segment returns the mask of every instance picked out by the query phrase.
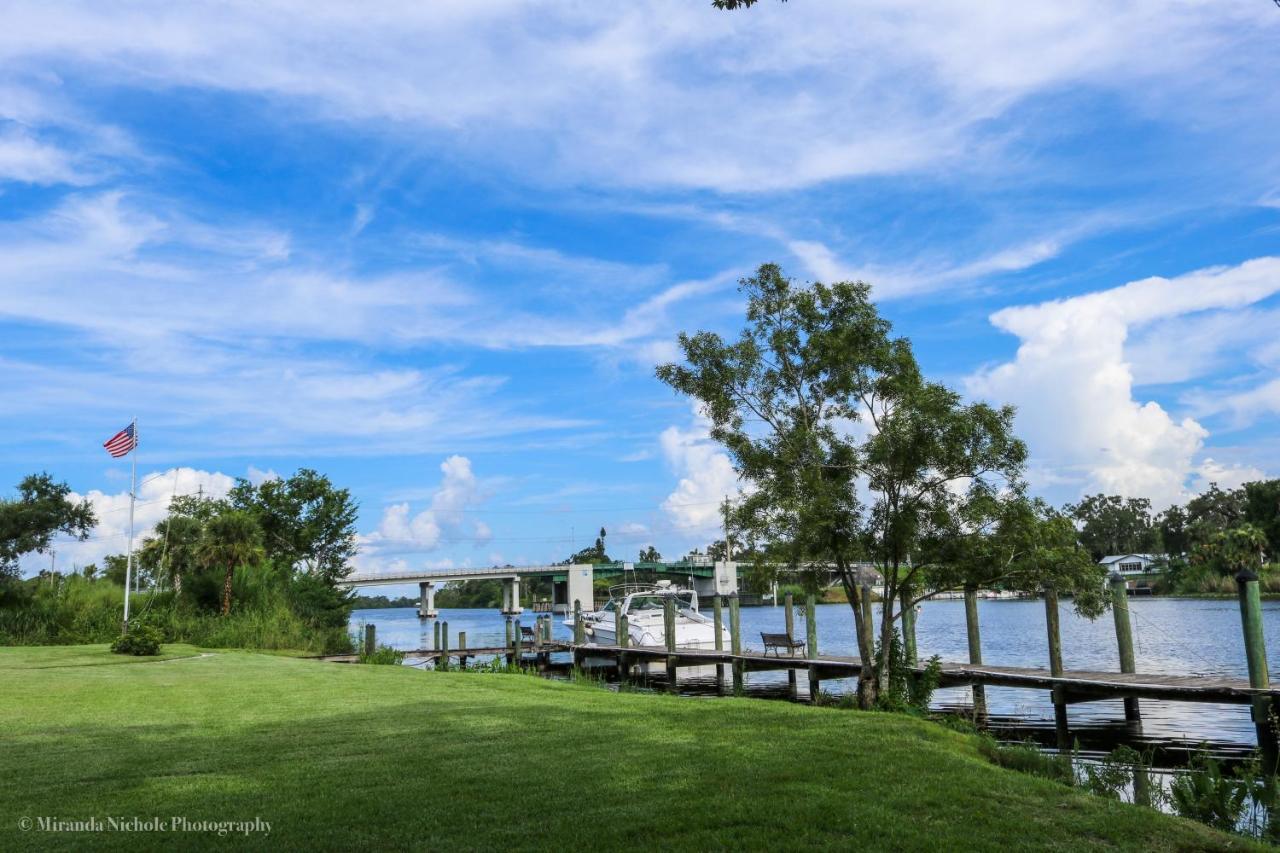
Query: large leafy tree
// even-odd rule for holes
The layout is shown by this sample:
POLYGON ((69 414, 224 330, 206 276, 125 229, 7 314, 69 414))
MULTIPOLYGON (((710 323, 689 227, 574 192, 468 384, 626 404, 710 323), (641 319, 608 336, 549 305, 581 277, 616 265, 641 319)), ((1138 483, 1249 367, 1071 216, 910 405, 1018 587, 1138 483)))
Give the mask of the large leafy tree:
POLYGON ((262 532, 252 515, 245 510, 229 509, 210 519, 204 526, 198 549, 200 564, 210 570, 220 570, 224 573, 222 597, 222 612, 224 616, 230 613, 233 575, 236 568, 250 565, 263 559, 262 532))
POLYGON ((1064 509, 1080 526, 1079 539, 1096 561, 1107 555, 1151 552, 1157 548, 1159 535, 1152 518, 1150 500, 1143 498, 1125 498, 1115 495, 1096 494, 1086 497, 1074 504, 1067 505, 1064 509))
POLYGON ((1268 544, 1267 551, 1272 560, 1280 559, 1280 479, 1246 483, 1243 487, 1245 498, 1245 519, 1264 533, 1268 544))
POLYGON ((301 469, 287 479, 271 479, 257 485, 240 478, 228 497, 230 504, 253 518, 262 532, 262 545, 267 558, 275 565, 291 572, 299 569, 331 581, 350 573, 349 561, 357 551, 355 534, 358 506, 347 489, 335 488, 329 478, 309 469, 301 469))
POLYGON ((48 473, 26 476, 18 485, 18 497, 0 500, 0 579, 18 577, 18 558, 30 552, 46 553, 55 535, 64 534, 84 541, 97 523, 91 504, 87 500, 73 501, 70 497, 71 491, 67 483, 56 483, 48 473))
POLYGON ((698 400, 711 423, 711 435, 727 448, 739 474, 749 487, 734 514, 735 525, 768 546, 769 559, 797 565, 812 561, 833 564, 854 610, 860 656, 877 664, 864 669, 859 693, 868 705, 887 678, 892 635, 903 609, 941 589, 1003 579, 1025 586, 1063 574, 1075 579, 1088 561, 1073 553, 1074 540, 1061 521, 1021 496, 1019 482, 1027 448, 1012 433, 1013 408, 965 402, 953 390, 923 377, 907 339, 892 336, 889 323, 878 315, 867 284, 847 282, 796 287, 775 264, 767 264, 740 284, 748 300, 746 327, 733 343, 707 331, 678 337, 685 363, 660 365, 656 375, 673 388, 698 400), (882 618, 879 638, 859 615, 867 576, 857 562, 869 559, 879 569, 882 618), (980 551, 1003 546, 1007 568, 994 577, 980 551))

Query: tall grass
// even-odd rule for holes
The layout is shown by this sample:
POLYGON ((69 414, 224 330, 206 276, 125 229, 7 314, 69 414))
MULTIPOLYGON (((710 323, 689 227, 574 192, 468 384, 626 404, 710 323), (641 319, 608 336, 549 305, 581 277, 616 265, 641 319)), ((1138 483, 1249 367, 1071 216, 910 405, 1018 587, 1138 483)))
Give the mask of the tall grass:
MULTIPOLYGON (((231 612, 227 617, 176 599, 171 591, 145 592, 131 596, 131 622, 142 622, 159 630, 165 642, 180 642, 207 647, 295 650, 317 653, 342 653, 352 648, 344 626, 323 625, 299 615, 280 586, 238 571, 233 586, 236 591, 231 612)), ((119 635, 123 617, 124 589, 104 579, 92 580, 72 575, 26 588, 22 600, 0 605, 0 645, 53 645, 113 642, 119 635)))

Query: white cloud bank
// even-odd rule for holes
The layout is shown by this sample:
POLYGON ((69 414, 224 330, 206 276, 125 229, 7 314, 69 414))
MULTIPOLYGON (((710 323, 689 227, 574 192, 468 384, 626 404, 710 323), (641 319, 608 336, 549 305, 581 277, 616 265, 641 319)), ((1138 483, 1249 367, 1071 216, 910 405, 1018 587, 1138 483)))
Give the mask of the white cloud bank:
POLYGON ((492 531, 485 522, 468 517, 468 512, 483 502, 486 496, 483 485, 474 473, 469 458, 454 454, 441 463, 442 480, 432 495, 428 508, 414 514, 408 501, 387 506, 376 531, 358 537, 360 551, 354 562, 359 571, 390 571, 409 570, 411 561, 415 565, 423 565, 422 558, 444 544, 466 540, 473 542, 477 548, 485 545, 492 539, 492 531))
POLYGON ((722 530, 722 501, 727 496, 734 499, 741 490, 741 484, 728 456, 709 436, 710 424, 694 407, 693 423, 688 427, 670 426, 660 434, 660 446, 668 465, 680 477, 676 489, 662 502, 662 509, 681 533, 710 535, 722 530))
MULTIPOLYGON (((148 474, 140 472, 134 522, 136 548, 167 515, 170 501, 175 496, 193 496, 201 493, 215 499, 225 497, 236 482, 234 477, 220 472, 181 467, 148 474)), ((59 570, 65 572, 93 563, 102 566, 103 558, 108 555, 127 553, 129 538, 129 495, 127 489, 114 493, 92 490, 84 494, 72 493, 70 499, 76 501, 88 499, 99 522, 88 539, 82 542, 63 539, 54 542, 59 570)), ((49 555, 32 554, 24 557, 21 564, 24 573, 29 574, 49 567, 49 555)))
MULTIPOLYGON (((1132 334, 1152 324, 1186 316, 1189 322, 1205 312, 1242 309, 1280 292, 1280 258, 1265 257, 1231 267, 1214 267, 1171 278, 1153 277, 1083 296, 1000 310, 990 317, 996 327, 1017 336, 1021 342, 1015 359, 970 377, 969 393, 996 402, 1009 402, 1018 406, 1018 432, 1028 440, 1039 485, 1149 497, 1158 507, 1183 500, 1190 489, 1214 479, 1223 484, 1261 475, 1257 468, 1226 467, 1199 457, 1209 432, 1193 417, 1176 418, 1156 402, 1136 399, 1134 371, 1125 347, 1132 334)), ((1165 364, 1166 374, 1181 377, 1199 372, 1195 365, 1165 364)), ((1182 358, 1203 358, 1213 347, 1201 342, 1182 358)), ((1165 350, 1166 357, 1178 361, 1177 354, 1165 350)), ((1253 392, 1265 398, 1265 387, 1253 392)))

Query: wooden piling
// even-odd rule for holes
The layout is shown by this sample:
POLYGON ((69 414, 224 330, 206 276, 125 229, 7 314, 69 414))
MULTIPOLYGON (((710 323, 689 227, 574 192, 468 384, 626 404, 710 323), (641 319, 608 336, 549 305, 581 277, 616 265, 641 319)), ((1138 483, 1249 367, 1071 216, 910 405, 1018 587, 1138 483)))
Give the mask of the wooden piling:
POLYGON ((908 665, 913 667, 917 665, 918 659, 916 636, 916 618, 915 605, 912 601, 911 590, 905 587, 900 590, 899 597, 904 654, 908 665))
MULTIPOLYGON (((714 647, 716 651, 723 651, 723 596, 716 594, 713 598, 713 615, 714 647)), ((718 694, 724 694, 725 678, 725 671, 723 663, 716 663, 716 685, 718 694)))
POLYGON ((441 624, 439 620, 435 620, 433 626, 433 641, 432 650, 439 650, 441 647, 441 638, 440 634, 441 624))
MULTIPOLYGON (((1269 689, 1269 673, 1266 655, 1259 584, 1257 574, 1247 569, 1236 575, 1244 641, 1251 688, 1262 690, 1269 689)), ((1272 704, 1269 696, 1259 695, 1252 698, 1252 718, 1256 728, 1259 747, 1262 751, 1265 769, 1272 774, 1277 766, 1277 737, 1271 720, 1272 704)))
MULTIPOLYGON (((816 615, 816 603, 814 595, 810 594, 806 596, 806 656, 812 660, 819 655, 817 638, 816 615)), ((816 704, 820 694, 820 685, 817 668, 811 665, 808 669, 809 692, 811 701, 816 704)))
POLYGON ((437 660, 437 668, 443 670, 448 670, 449 666, 449 650, 448 627, 448 621, 441 622, 441 636, 442 642, 440 648, 441 655, 437 660))
POLYGON ((519 617, 515 617, 513 621, 513 631, 514 655, 517 665, 523 665, 523 643, 521 625, 519 617))
MULTIPOLYGON (((982 665, 982 658, 980 632, 977 605, 977 590, 975 585, 966 585, 964 592, 964 598, 968 645, 970 663, 976 665, 982 665)), ((971 686, 975 717, 982 720, 986 715, 985 686, 981 684, 975 684, 971 686)))
POLYGON ((740 695, 744 688, 744 664, 740 657, 742 653, 741 633, 740 626, 739 599, 736 591, 729 595, 730 615, 731 652, 735 656, 732 665, 733 695, 740 695))
POLYGON ((585 644, 585 625, 583 619, 582 606, 580 600, 575 599, 574 604, 574 644, 580 646, 585 644))
POLYGON ((459 668, 465 670, 467 663, 467 656, 463 653, 466 649, 466 631, 460 631, 457 636, 457 649, 459 653, 459 668))
POLYGON ((507 649, 506 658, 507 664, 510 665, 515 662, 515 648, 513 634, 513 617, 507 616, 505 620, 505 648, 507 649))
POLYGON ((676 611, 674 597, 665 595, 663 602, 664 612, 664 644, 668 653, 665 660, 666 667, 667 689, 672 692, 677 690, 676 625, 676 611))
POLYGON ((373 654, 376 649, 376 626, 373 624, 366 624, 364 632, 364 654, 367 656, 373 654))
MULTIPOLYGON (((1118 644, 1120 667, 1121 673, 1136 673, 1136 666, 1126 582, 1123 576, 1117 572, 1113 572, 1109 579, 1112 598, 1112 607, 1118 644)), ((1127 721, 1136 722, 1140 720, 1139 700, 1134 697, 1124 699, 1125 716, 1127 721)))
MULTIPOLYGON (((616 643, 622 650, 630 647, 629 624, 629 619, 625 613, 620 613, 615 616, 616 621, 615 625, 616 643)), ((630 674, 629 661, 626 653, 620 651, 617 657, 618 663, 618 672, 620 679, 628 679, 630 674)))
MULTIPOLYGON (((1060 619, 1058 595, 1055 587, 1051 584, 1046 584, 1043 588, 1046 614, 1046 624, 1050 672, 1053 677, 1061 677, 1063 673, 1060 631, 1060 619)), ((1070 739, 1069 733, 1065 692, 1058 687, 1051 692, 1055 717, 1055 728, 1059 745, 1068 744, 1070 739)))
MULTIPOLYGON (((794 596, 789 592, 784 594, 785 622, 785 629, 789 639, 794 639, 794 596)), ((798 675, 795 668, 787 668, 789 697, 793 700, 798 699, 798 675)), ((794 658, 794 649, 790 649, 789 654, 794 658)))

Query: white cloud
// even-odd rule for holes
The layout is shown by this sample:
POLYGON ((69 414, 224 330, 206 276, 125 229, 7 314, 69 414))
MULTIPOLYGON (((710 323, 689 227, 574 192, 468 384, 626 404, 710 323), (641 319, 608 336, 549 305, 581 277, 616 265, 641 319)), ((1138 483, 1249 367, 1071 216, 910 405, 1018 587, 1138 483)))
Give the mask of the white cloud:
POLYGON ((420 565, 425 555, 450 542, 469 540, 481 548, 492 539, 492 530, 485 522, 469 517, 469 512, 486 499, 485 488, 473 472, 470 459, 454 454, 441 463, 442 480, 433 493, 428 507, 414 514, 408 501, 386 507, 377 530, 357 537, 361 549, 354 563, 360 571, 393 571, 393 566, 408 560, 420 565))
MULTIPOLYGON (((1197 460, 1209 432, 1190 416, 1175 420, 1159 403, 1135 399, 1133 372, 1125 350, 1131 331, 1149 324, 1199 312, 1242 308, 1280 291, 1280 258, 1259 258, 1234 267, 1215 267, 1172 278, 1151 278, 1083 296, 1000 310, 990 317, 994 325, 1021 338, 1016 359, 970 377, 969 392, 985 399, 1018 405, 1018 432, 1029 441, 1034 472, 1050 471, 1054 483, 1072 483, 1079 489, 1148 497, 1161 506, 1184 498, 1192 477, 1201 473, 1197 460)), ((1219 467, 1212 471, 1226 481, 1230 472, 1219 467)))
MULTIPOLYGON (((225 497, 234 485, 234 478, 226 474, 184 467, 149 473, 140 472, 134 520, 135 548, 153 532, 155 525, 167 516, 169 503, 173 496, 193 496, 201 493, 214 499, 225 497)), ((65 539, 56 542, 57 564, 63 572, 95 562, 101 567, 103 558, 108 555, 127 553, 129 540, 129 494, 127 489, 114 493, 92 490, 84 494, 72 493, 69 498, 76 501, 87 499, 93 507, 98 523, 88 540, 80 542, 65 539)), ((48 567, 48 556, 28 555, 21 563, 27 574, 48 567)))
POLYGON ((679 477, 677 488, 662 502, 662 508, 678 530, 687 533, 709 533, 722 528, 722 502, 725 497, 735 498, 741 490, 739 479, 728 456, 709 436, 710 424, 695 408, 693 423, 688 427, 670 426, 660 434, 660 445, 667 463, 679 477))
POLYGON ((80 183, 84 181, 73 163, 74 157, 62 148, 41 142, 16 129, 5 130, 0 127, 0 183, 7 180, 35 184, 80 183))
POLYGON ((997 122, 1033 95, 1095 89, 1122 94, 1135 110, 1209 123, 1265 115, 1268 92, 1252 89, 1253 107, 1240 110, 1223 78, 1244 70, 1255 80, 1275 77, 1275 11, 1258 3, 1230 6, 1145 0, 1119 5, 1098 0, 1049 6, 1004 0, 985 4, 906 4, 890 0, 759 5, 748 14, 731 15, 681 0, 644 4, 386 3, 374 8, 271 0, 229 8, 156 3, 11 3, 0 40, 0 59, 14 72, 91 76, 97 86, 212 88, 279 100, 293 107, 289 114, 384 125, 424 145, 461 144, 473 155, 536 175, 538 179, 749 190, 789 187, 844 177, 1008 162, 997 122))

